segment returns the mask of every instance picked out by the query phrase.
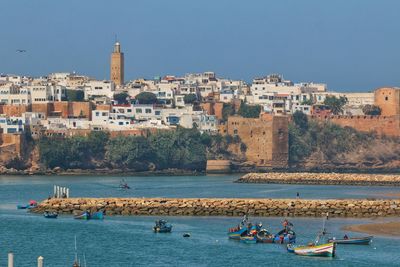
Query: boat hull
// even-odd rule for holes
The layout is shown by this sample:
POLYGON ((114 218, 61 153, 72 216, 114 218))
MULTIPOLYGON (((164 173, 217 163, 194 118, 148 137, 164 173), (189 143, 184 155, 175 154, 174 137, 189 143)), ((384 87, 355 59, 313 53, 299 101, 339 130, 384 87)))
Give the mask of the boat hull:
POLYGON ((95 213, 91 214, 90 219, 98 220, 102 220, 104 219, 104 215, 103 212, 93 212, 95 213))
POLYGON ((89 218, 89 214, 86 212, 79 215, 77 215, 73 218, 75 219, 80 220, 88 220, 89 218))
POLYGON ((243 236, 245 237, 240 237, 240 241, 241 243, 252 244, 256 244, 257 242, 257 238, 254 236, 243 236))
POLYGON ((324 244, 313 246, 305 246, 293 247, 293 252, 297 255, 306 256, 327 257, 334 257, 335 255, 335 243, 326 243, 328 244, 324 244))
POLYGON ((156 233, 170 233, 172 230, 172 226, 168 226, 166 227, 153 227, 153 231, 156 233))
POLYGON ((240 237, 248 230, 245 228, 243 228, 237 231, 231 232, 228 233, 228 235, 229 239, 240 240, 240 237))
POLYGON ((342 239, 330 239, 329 242, 332 242, 338 244, 342 244, 359 245, 369 245, 371 242, 373 238, 373 236, 369 236, 367 237, 354 238, 342 239))

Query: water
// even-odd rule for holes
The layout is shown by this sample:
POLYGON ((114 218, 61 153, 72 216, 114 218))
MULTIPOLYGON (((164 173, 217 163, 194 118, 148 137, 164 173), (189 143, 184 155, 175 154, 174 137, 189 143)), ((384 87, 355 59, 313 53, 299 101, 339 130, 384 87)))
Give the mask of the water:
MULTIPOLYGON (((233 184, 234 176, 176 177, 126 177, 125 180, 136 189, 127 192, 116 188, 121 177, 106 177, 56 176, 35 177, 1 176, 0 184, 0 266, 6 266, 7 252, 11 250, 15 253, 15 267, 35 266, 37 257, 41 254, 45 259, 45 267, 71 266, 74 258, 74 235, 77 235, 79 255, 82 261, 84 252, 88 266, 105 267, 114 266, 265 266, 398 266, 399 258, 400 238, 376 237, 371 246, 338 246, 337 258, 333 259, 300 257, 286 252, 284 246, 271 244, 243 244, 227 239, 226 230, 239 222, 241 218, 225 217, 167 217, 174 227, 172 234, 155 234, 150 230, 157 218, 144 216, 128 217, 108 217, 103 221, 78 221, 69 216, 61 216, 55 220, 46 219, 39 215, 31 214, 15 209, 16 203, 24 203, 30 199, 43 199, 51 193, 53 184, 57 184, 70 187, 73 196, 88 196, 105 197, 110 196, 185 197, 294 197, 297 191, 305 198, 371 198, 400 193, 400 189, 387 187, 312 186, 292 185, 233 184), (188 238, 181 237, 184 232, 190 232, 192 236, 188 238)), ((292 218, 298 237, 298 243, 306 243, 313 239, 317 231, 321 228, 322 220, 313 218, 292 218)), ((372 220, 330 219, 327 224, 329 231, 343 237, 342 225, 370 222, 372 220)), ((282 218, 251 218, 257 221, 261 221, 273 232, 279 231, 282 218)))

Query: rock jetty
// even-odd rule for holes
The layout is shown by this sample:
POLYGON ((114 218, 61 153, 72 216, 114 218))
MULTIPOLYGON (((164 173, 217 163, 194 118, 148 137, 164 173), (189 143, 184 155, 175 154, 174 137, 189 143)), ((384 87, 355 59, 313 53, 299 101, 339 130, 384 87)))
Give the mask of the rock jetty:
POLYGON ((38 213, 44 212, 45 210, 56 211, 62 214, 78 214, 86 210, 95 211, 104 211, 106 215, 138 215, 171 216, 241 216, 245 214, 262 217, 273 216, 289 216, 312 217, 319 217, 327 213, 332 217, 369 217, 400 216, 400 199, 396 200, 358 200, 354 199, 342 200, 317 200, 295 199, 233 199, 211 198, 213 199, 193 198, 178 199, 174 198, 69 198, 67 199, 52 199, 43 201, 32 211, 38 213))
POLYGON ((332 185, 343 185, 384 186, 400 186, 400 175, 366 174, 342 173, 288 173, 271 172, 267 173, 249 173, 243 176, 234 182, 241 183, 268 183, 291 184, 309 184, 332 185))

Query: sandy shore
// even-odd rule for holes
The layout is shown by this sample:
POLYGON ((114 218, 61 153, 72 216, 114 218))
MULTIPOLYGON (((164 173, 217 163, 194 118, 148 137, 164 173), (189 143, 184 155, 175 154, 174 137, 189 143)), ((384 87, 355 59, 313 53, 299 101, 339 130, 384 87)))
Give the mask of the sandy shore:
POLYGON ((373 235, 395 236, 400 237, 400 222, 387 222, 385 223, 361 224, 357 225, 351 225, 343 227, 343 230, 351 231, 355 232, 366 233, 372 235, 373 235))

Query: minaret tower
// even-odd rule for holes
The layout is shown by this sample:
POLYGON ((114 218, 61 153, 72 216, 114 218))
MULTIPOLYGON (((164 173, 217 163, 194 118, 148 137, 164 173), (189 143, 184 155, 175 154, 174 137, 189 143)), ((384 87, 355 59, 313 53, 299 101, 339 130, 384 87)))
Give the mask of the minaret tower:
POLYGON ((114 46, 114 50, 111 55, 111 66, 110 74, 111 78, 110 79, 116 84, 114 85, 120 86, 124 84, 124 55, 121 51, 120 43, 117 40, 114 46))

